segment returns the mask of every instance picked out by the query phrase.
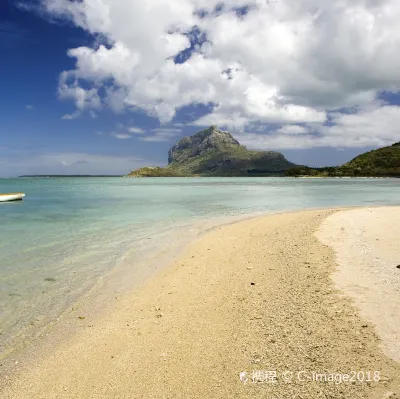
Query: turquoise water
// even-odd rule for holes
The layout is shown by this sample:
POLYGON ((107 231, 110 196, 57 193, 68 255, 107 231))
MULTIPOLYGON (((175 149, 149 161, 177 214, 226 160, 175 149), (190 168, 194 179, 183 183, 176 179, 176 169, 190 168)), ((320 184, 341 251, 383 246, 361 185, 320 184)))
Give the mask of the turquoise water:
POLYGON ((215 218, 239 216, 307 208, 360 205, 400 205, 400 179, 301 179, 279 178, 172 178, 168 179, 86 178, 21 178, 17 179, 0 179, 0 193, 15 192, 26 192, 26 199, 22 202, 0 204, 0 351, 9 344, 12 337, 27 334, 26 326, 42 325, 53 319, 74 300, 91 287, 107 272, 121 265, 126 253, 133 250, 135 254, 124 267, 139 268, 141 252, 150 250, 157 251, 157 241, 169 246, 165 238, 173 231, 215 218))

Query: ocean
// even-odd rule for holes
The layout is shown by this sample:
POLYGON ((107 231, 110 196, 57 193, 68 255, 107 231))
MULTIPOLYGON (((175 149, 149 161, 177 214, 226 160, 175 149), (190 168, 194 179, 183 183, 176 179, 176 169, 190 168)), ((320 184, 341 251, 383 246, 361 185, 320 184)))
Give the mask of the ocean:
POLYGON ((160 178, 134 179, 114 178, 34 178, 0 179, 0 193, 25 192, 27 197, 22 202, 0 203, 0 358, 19 342, 33 337, 40 328, 53 321, 82 295, 111 273, 118 272, 124 287, 134 286, 149 267, 149 257, 188 241, 212 226, 254 215, 300 209, 347 206, 400 205, 400 179, 306 179, 284 178, 160 178))

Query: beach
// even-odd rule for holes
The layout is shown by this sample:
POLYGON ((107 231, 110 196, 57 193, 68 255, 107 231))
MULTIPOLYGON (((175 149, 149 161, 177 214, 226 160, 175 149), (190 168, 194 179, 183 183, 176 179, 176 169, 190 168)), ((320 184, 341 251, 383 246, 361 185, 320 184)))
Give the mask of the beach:
POLYGON ((178 259, 131 293, 118 298, 106 313, 94 318, 71 312, 68 320, 79 325, 75 333, 59 341, 32 362, 19 365, 0 390, 0 397, 37 399, 58 398, 153 398, 264 398, 269 399, 306 398, 397 398, 400 394, 400 367, 398 355, 399 301, 400 250, 395 244, 400 234, 400 207, 371 208, 343 210, 330 209, 293 212, 263 216, 215 228, 188 245, 178 259), (353 276, 350 283, 344 275, 353 276), (380 297, 381 286, 385 293, 380 297))

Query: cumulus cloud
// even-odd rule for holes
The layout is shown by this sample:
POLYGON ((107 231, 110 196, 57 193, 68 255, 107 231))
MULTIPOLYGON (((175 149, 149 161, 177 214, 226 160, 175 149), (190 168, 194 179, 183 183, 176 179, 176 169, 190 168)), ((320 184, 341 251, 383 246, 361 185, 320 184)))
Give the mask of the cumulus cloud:
MULTIPOLYGON (((76 60, 75 69, 60 74, 59 98, 74 100, 78 114, 108 106, 116 112, 139 109, 159 119, 162 124, 170 122, 180 108, 197 104, 211 105, 211 112, 192 122, 199 127, 212 124, 250 132, 252 126, 273 124, 281 127, 256 139, 285 147, 336 145, 343 137, 347 146, 381 143, 398 139, 400 130, 388 124, 397 120, 397 106, 382 104, 370 110, 381 91, 400 91, 400 27, 400 2, 396 0, 224 0, 148 0, 144 3, 140 0, 41 0, 43 8, 54 18, 68 19, 97 38, 92 48, 84 46, 68 50, 68 55, 76 60), (357 111, 350 115, 340 110, 353 108, 357 111), (374 119, 373 115, 389 119, 374 119)), ((243 137, 248 141, 254 138, 251 134, 243 137)))
POLYGON ((310 124, 306 126, 302 126, 286 125, 281 128, 264 133, 240 133, 234 136, 242 143, 250 148, 259 149, 285 149, 294 148, 301 149, 319 147, 353 148, 358 147, 378 147, 390 145, 399 138, 400 111, 400 107, 393 105, 376 106, 376 107, 369 106, 352 113, 347 114, 338 112, 330 114, 331 122, 329 126, 323 126, 310 124))
POLYGON ((60 76, 58 92, 60 99, 69 99, 74 100, 77 110, 71 114, 67 114, 62 117, 62 119, 74 119, 80 116, 83 111, 87 108, 93 114, 93 110, 98 110, 101 106, 101 99, 97 88, 95 87, 87 89, 81 87, 78 80, 75 75, 74 71, 63 71, 60 76))

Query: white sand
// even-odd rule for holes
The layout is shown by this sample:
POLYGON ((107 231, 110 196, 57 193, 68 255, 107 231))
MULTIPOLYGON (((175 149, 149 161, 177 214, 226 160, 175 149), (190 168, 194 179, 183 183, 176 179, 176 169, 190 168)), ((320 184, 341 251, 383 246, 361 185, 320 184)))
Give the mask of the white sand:
POLYGON ((336 213, 328 217, 323 223, 317 235, 324 243, 330 245, 334 248, 339 266, 333 275, 333 279, 337 287, 353 298, 363 317, 376 325, 377 331, 381 338, 386 353, 400 363, 400 269, 395 267, 400 264, 400 207, 383 207, 381 208, 365 208, 345 211, 336 213))

